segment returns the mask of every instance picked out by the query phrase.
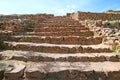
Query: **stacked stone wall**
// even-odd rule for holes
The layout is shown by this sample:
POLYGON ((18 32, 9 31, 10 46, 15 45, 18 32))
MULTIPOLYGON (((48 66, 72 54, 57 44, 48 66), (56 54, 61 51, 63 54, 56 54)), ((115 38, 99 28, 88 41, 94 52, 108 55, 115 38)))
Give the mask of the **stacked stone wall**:
POLYGON ((67 16, 73 18, 71 19, 80 20, 88 20, 86 19, 95 20, 119 20, 120 18, 120 14, 112 14, 102 13, 98 13, 84 12, 76 12, 78 13, 67 14, 67 16))

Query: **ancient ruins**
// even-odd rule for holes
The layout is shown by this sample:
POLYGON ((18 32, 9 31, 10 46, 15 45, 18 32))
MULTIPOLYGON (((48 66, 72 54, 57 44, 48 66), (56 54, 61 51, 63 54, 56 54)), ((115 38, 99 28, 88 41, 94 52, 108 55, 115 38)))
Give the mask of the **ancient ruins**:
POLYGON ((110 13, 103 13, 81 12, 77 12, 75 13, 69 13, 65 15, 67 16, 55 16, 52 14, 40 14, 32 15, 34 14, 18 15, 1 15, 0 18, 0 80, 120 80, 120 44, 120 14, 110 13))

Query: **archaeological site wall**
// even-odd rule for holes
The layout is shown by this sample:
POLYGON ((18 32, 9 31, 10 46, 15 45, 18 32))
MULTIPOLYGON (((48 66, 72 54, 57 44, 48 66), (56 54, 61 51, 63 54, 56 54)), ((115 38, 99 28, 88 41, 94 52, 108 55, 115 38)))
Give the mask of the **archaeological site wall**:
POLYGON ((120 18, 120 14, 112 14, 102 13, 98 13, 84 12, 78 12, 76 13, 69 13, 68 12, 67 17, 71 17, 72 19, 79 20, 89 20, 87 19, 94 20, 119 20, 120 18))
POLYGON ((55 16, 52 14, 26 14, 18 15, 20 14, 16 14, 14 15, 1 15, 0 17, 0 21, 7 21, 17 19, 28 19, 32 20, 30 19, 34 20, 38 20, 42 18, 50 18, 55 16))

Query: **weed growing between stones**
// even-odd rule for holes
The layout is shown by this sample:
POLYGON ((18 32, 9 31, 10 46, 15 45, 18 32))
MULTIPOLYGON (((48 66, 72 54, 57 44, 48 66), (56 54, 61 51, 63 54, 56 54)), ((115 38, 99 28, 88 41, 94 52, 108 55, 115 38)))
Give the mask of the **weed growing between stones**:
POLYGON ((22 30, 21 28, 21 32, 27 32, 26 28, 23 28, 22 30))
POLYGON ((89 36, 89 32, 88 34, 86 31, 85 36, 89 36))
POLYGON ((4 64, 6 63, 0 62, 0 63, 0 68, 6 65, 4 64))
POLYGON ((68 53, 74 53, 75 51, 69 48, 68 49, 68 53))
POLYGON ((64 36, 68 36, 67 32, 65 35, 64 33, 64 36))
POLYGON ((61 80, 58 78, 53 78, 47 77, 42 80, 61 80))
POLYGON ((68 49, 68 53, 72 53, 70 49, 68 49))
POLYGON ((29 42, 31 42, 31 38, 29 37, 24 37, 20 39, 20 41, 29 42))
POLYGON ((6 48, 5 44, 2 42, 0 42, 0 50, 5 50, 6 48))
POLYGON ((44 47, 42 46, 41 45, 38 49, 39 52, 43 52, 44 51, 44 47))
POLYGON ((3 45, 1 43, 0 45, 0 50, 4 50, 5 49, 3 45))
POLYGON ((28 66, 27 63, 24 62, 20 63, 26 66, 28 66))

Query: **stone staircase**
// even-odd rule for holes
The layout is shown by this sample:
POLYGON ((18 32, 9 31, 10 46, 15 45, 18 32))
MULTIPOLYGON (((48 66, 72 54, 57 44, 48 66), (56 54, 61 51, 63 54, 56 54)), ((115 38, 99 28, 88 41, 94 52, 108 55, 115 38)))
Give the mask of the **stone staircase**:
POLYGON ((32 28, 28 28, 24 35, 22 34, 13 35, 7 40, 3 42, 7 45, 7 50, 5 51, 0 52, 0 80, 120 80, 120 62, 119 64, 120 58, 120 54, 115 54, 117 53, 112 52, 111 46, 105 45, 104 44, 102 37, 96 36, 94 36, 94 31, 90 31, 89 28, 87 28, 80 24, 79 22, 69 18, 63 17, 55 17, 47 20, 38 24, 40 25, 32 28))

